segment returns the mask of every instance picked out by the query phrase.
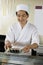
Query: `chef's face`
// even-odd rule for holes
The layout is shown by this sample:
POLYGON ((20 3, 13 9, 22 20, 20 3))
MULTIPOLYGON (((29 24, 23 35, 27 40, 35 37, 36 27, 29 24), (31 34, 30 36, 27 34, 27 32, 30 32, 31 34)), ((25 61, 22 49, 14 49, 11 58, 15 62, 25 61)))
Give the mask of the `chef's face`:
POLYGON ((27 21, 28 16, 29 18, 29 14, 26 12, 22 10, 21 10, 16 13, 18 21, 21 23, 26 23, 27 21))

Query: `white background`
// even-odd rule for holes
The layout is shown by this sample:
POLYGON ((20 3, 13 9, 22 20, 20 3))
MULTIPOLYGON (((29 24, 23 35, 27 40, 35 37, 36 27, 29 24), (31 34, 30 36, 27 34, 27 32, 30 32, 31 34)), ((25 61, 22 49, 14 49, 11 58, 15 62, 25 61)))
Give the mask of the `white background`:
POLYGON ((42 35, 43 35, 43 8, 41 9, 35 9, 35 14, 34 23, 38 29, 39 34, 42 35))

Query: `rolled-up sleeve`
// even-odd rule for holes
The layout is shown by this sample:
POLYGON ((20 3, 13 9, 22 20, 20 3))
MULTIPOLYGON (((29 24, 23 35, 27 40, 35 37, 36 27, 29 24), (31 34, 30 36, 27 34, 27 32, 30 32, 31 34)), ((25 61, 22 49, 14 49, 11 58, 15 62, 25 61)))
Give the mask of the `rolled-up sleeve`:
POLYGON ((39 35, 37 29, 38 28, 34 28, 32 34, 32 39, 31 44, 36 43, 39 45, 40 41, 39 39, 39 35))
POLYGON ((11 42, 11 43, 14 42, 15 37, 13 32, 12 27, 10 27, 6 35, 6 37, 5 41, 7 41, 7 40, 11 42))

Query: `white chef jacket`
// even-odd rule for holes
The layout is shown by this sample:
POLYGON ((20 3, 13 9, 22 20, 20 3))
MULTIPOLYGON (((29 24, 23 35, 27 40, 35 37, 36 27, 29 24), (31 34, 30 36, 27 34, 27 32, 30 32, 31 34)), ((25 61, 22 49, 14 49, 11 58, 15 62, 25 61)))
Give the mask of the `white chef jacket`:
MULTIPOLYGON (((5 41, 8 40, 11 42, 12 45, 14 42, 19 42, 25 45, 27 44, 31 44, 36 43, 39 45, 39 36, 37 30, 37 28, 32 24, 28 22, 27 23, 23 28, 23 30, 19 22, 18 22, 14 24, 9 28, 7 35, 6 33, 6 37, 5 41)), ((21 48, 21 47, 20 46, 20 48, 21 48)))

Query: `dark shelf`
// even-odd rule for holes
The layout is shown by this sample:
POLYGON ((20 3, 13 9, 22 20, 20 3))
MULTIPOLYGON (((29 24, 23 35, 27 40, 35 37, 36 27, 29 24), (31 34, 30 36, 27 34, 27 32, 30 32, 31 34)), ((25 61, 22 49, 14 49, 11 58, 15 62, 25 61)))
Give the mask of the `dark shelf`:
POLYGON ((0 35, 0 52, 4 52, 5 51, 4 47, 4 43, 6 35, 0 35))

